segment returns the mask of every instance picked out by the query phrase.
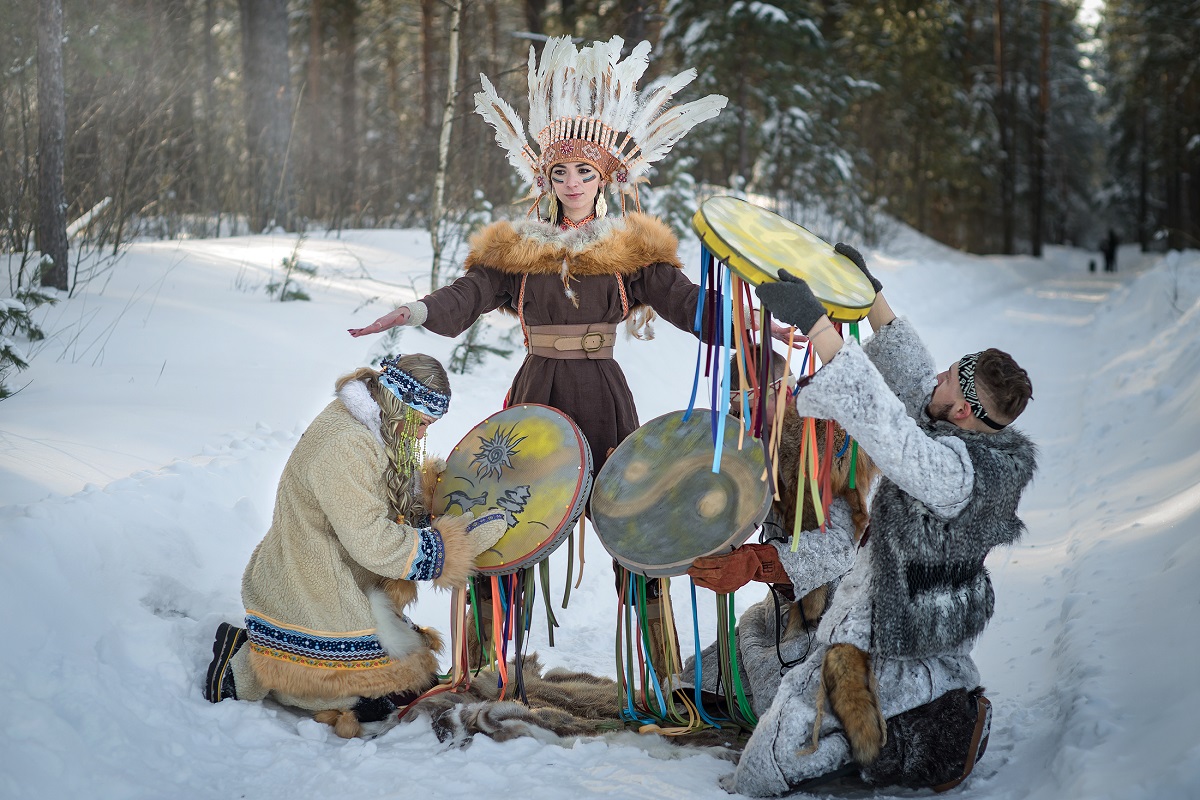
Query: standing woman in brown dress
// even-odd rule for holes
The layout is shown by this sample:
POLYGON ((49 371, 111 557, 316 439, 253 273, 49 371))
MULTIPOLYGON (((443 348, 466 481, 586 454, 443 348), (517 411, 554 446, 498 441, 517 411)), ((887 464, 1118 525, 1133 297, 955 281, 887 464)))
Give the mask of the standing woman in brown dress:
POLYGON ((717 115, 728 100, 716 94, 681 106, 667 107, 671 96, 696 76, 690 69, 642 96, 635 86, 648 65, 649 42, 642 42, 625 61, 619 58, 624 41, 619 37, 578 50, 568 36, 548 40, 539 67, 530 48, 530 132, 536 131, 536 149, 527 140, 521 119, 482 74, 483 91, 475 95, 477 112, 497 130, 497 139, 537 200, 538 214, 516 222, 498 221, 473 236, 463 276, 417 301, 403 305, 365 327, 348 331, 354 336, 377 333, 398 325, 419 326, 449 337, 460 335, 483 314, 501 307, 519 316, 528 353, 510 388, 508 403, 538 403, 558 408, 576 421, 590 444, 596 473, 616 446, 639 426, 633 395, 613 355, 617 328, 622 321, 637 338, 648 338, 647 324, 656 313, 681 330, 691 331, 700 289, 684 275, 677 253, 678 241, 666 223, 638 211, 619 216, 611 212, 603 190, 614 186, 623 206, 650 167, 696 124, 717 115), (540 214, 542 197, 548 197, 547 215, 540 214))

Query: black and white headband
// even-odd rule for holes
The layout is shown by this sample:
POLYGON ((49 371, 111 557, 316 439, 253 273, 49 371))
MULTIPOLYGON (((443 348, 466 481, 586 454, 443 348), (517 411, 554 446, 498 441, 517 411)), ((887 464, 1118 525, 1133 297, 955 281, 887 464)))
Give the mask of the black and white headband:
POLYGON ((1007 425, 998 423, 989 417, 978 397, 975 383, 974 374, 978 357, 982 354, 979 352, 963 356, 959 361, 959 371, 958 376, 961 389, 964 396, 972 410, 974 416, 994 430, 1003 430, 1007 425))

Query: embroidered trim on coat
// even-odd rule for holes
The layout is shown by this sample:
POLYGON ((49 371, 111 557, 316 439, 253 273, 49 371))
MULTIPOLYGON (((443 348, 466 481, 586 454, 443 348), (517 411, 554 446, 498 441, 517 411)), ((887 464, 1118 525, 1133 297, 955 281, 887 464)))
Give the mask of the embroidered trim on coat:
POLYGON ((388 664, 390 660, 376 635, 372 633, 361 635, 325 635, 289 628, 259 615, 247 613, 245 620, 250 646, 253 652, 278 660, 326 669, 355 670, 376 668, 388 664))

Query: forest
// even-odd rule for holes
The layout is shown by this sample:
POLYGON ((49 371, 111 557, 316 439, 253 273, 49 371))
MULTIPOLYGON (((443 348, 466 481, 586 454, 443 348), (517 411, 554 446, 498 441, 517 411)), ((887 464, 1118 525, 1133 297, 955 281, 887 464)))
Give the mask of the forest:
POLYGON ((730 98, 725 112, 679 144, 651 178, 645 202, 680 228, 703 195, 741 192, 799 222, 831 219, 868 243, 886 235, 889 220, 900 221, 953 248, 977 254, 1040 254, 1047 243, 1096 249, 1108 232, 1148 249, 1200 247, 1200 0, 1110 0, 1082 19, 1079 0, 777 0, 770 2, 699 0, 2 0, 0 42, 0 251, 9 254, 8 297, 38 283, 70 291, 82 253, 118 252, 133 237, 210 237, 250 232, 389 227, 428 228, 435 240, 459 240, 480 221, 526 213, 513 173, 472 103, 484 72, 523 114, 528 52, 550 36, 570 34, 582 42, 622 36, 626 52, 643 39, 654 44, 647 78, 694 66, 699 75, 676 102, 715 92, 730 98))

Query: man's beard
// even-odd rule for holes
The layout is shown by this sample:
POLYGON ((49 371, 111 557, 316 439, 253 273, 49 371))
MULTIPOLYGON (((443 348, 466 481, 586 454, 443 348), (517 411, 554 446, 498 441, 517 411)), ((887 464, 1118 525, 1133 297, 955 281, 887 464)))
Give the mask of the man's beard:
POLYGON ((931 420, 938 421, 950 421, 950 413, 955 403, 949 402, 936 405, 931 401, 926 408, 926 413, 931 420))

